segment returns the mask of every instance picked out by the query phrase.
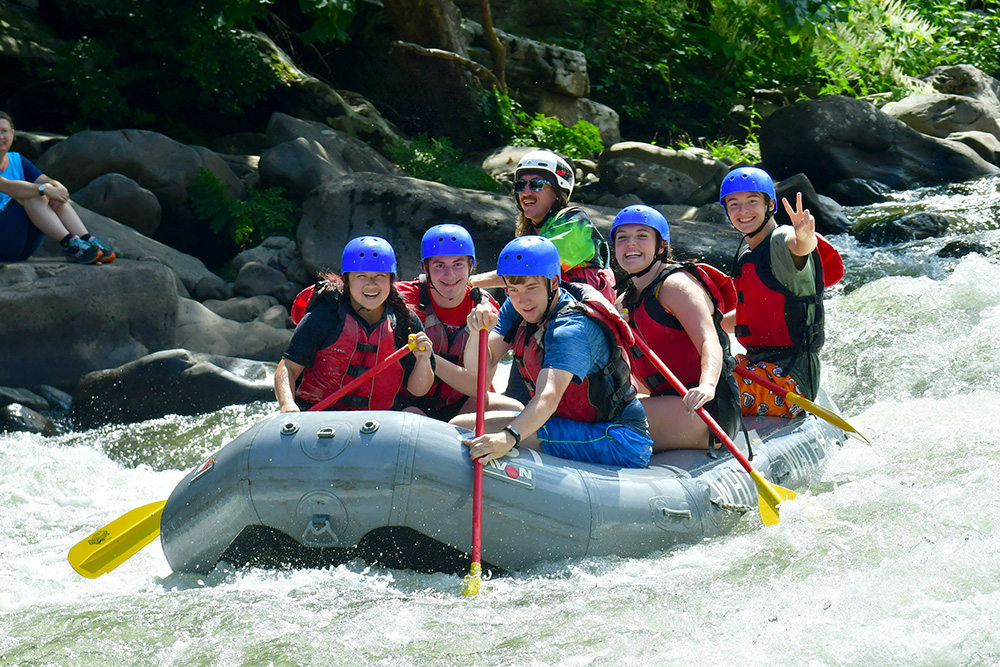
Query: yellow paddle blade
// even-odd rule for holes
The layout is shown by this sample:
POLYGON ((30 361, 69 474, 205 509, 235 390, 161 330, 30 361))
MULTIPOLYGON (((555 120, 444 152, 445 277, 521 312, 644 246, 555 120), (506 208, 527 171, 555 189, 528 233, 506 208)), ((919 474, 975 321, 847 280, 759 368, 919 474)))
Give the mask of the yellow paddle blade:
POLYGON ((845 431, 856 435, 870 445, 870 441, 843 418, 829 410, 810 401, 803 396, 794 392, 787 392, 785 396, 786 401, 798 405, 807 411, 812 413, 833 424, 845 431))
POLYGON ((749 474, 757 485, 758 491, 758 506, 762 521, 766 525, 774 525, 779 523, 778 504, 782 501, 795 498, 796 494, 792 491, 769 482, 756 470, 752 470, 749 474))
POLYGON ((71 565, 81 576, 95 578, 114 569, 156 538, 160 531, 160 520, 166 501, 159 501, 132 510, 98 530, 71 548, 68 554, 68 559, 71 565))
POLYGON ((472 561, 469 574, 465 576, 464 581, 465 585, 464 596, 475 596, 479 591, 482 583, 481 576, 481 563, 472 561))

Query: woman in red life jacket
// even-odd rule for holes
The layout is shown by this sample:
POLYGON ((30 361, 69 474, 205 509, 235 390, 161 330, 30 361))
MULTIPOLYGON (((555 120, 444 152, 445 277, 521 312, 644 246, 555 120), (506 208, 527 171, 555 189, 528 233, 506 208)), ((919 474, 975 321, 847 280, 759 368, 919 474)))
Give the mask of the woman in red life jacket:
MULTIPOLYGON (((789 390, 814 400, 819 389, 820 371, 819 351, 824 341, 823 290, 840 280, 845 270, 839 253, 815 231, 815 221, 808 209, 803 209, 800 192, 794 209, 785 198, 781 201, 793 225, 777 225, 774 216, 776 209, 776 191, 770 175, 758 168, 744 167, 733 170, 724 178, 720 191, 720 201, 731 224, 742 234, 747 243, 738 247, 733 275, 739 298, 735 309, 725 316, 724 325, 747 349, 746 357, 737 357, 738 362, 789 390)), ((802 409, 798 406, 785 404, 783 398, 746 379, 739 378, 743 414, 792 416, 802 409)))
MULTIPOLYGON (((573 170, 566 160, 549 150, 533 150, 523 156, 515 170, 514 194, 519 213, 514 236, 539 235, 552 241, 559 251, 562 271, 561 281, 585 283, 595 287, 613 303, 615 299, 615 277, 610 265, 610 252, 606 241, 582 208, 568 205, 576 181, 573 170)), ((471 277, 471 282, 475 287, 502 288, 504 284, 494 271, 471 277)))
POLYGON ((329 273, 314 294, 277 367, 275 375, 275 393, 282 413, 297 411, 314 405, 369 369, 406 344, 410 334, 415 334, 417 344, 413 352, 362 384, 329 408, 337 410, 384 410, 393 408, 397 395, 404 385, 413 396, 421 396, 429 390, 434 378, 431 341, 423 331, 418 316, 407 308, 393 285, 396 268, 395 252, 387 241, 379 237, 365 236, 349 240, 343 251, 341 268, 344 284, 329 273))
POLYGON ((636 351, 632 365, 633 376, 647 389, 649 396, 641 399, 647 415, 655 451, 678 448, 709 447, 711 434, 706 423, 693 412, 703 406, 732 438, 736 436, 741 420, 737 387, 732 372, 735 362, 730 354, 729 337, 722 327, 722 319, 727 307, 725 293, 734 296, 728 278, 711 266, 674 263, 670 256, 670 235, 668 221, 655 208, 639 205, 626 207, 615 217, 611 232, 616 260, 630 281, 621 301, 621 306, 631 326, 689 390, 683 400, 647 357, 636 351))
MULTIPOLYGON (((455 371, 463 365, 463 353, 469 334, 466 318, 475 306, 483 305, 498 313, 499 305, 485 290, 469 287, 468 281, 476 260, 474 242, 468 231, 458 224, 442 224, 431 227, 424 233, 421 244, 421 257, 424 273, 415 280, 397 282, 396 287, 405 302, 421 319, 425 332, 432 342, 435 359, 436 380, 424 397, 413 397, 404 391, 399 404, 442 421, 448 421, 459 414, 475 412, 475 387, 462 387, 473 394, 467 395, 451 383, 462 383, 455 371)), ((487 399, 487 410, 519 410, 524 406, 516 400, 491 392, 487 399)))

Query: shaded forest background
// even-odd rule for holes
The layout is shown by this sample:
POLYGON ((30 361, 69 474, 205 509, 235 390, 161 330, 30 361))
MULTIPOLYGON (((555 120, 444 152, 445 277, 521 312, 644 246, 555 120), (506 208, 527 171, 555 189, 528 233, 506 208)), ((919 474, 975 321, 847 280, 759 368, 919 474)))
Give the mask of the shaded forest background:
MULTIPOLYGON (((5 91, 2 105, 29 127, 69 133, 86 129, 140 128, 160 131, 186 143, 204 143, 228 133, 259 132, 274 109, 273 96, 285 75, 280 61, 263 53, 254 35, 264 34, 293 58, 298 67, 337 89, 354 91, 372 101, 383 115, 410 137, 420 137, 448 161, 460 161, 472 152, 503 144, 533 119, 519 110, 518 98, 526 91, 503 89, 470 76, 455 95, 429 84, 426 104, 451 105, 476 119, 475 131, 449 137, 448 127, 429 126, 421 113, 379 105, 381 87, 392 85, 393 78, 374 55, 401 41, 447 49, 450 37, 441 31, 456 23, 458 14, 481 23, 487 13, 497 29, 584 52, 591 84, 589 97, 618 111, 622 138, 675 147, 694 145, 709 148, 716 156, 753 161, 757 123, 778 105, 829 94, 899 98, 924 86, 916 77, 938 64, 969 63, 994 76, 1000 74, 1000 20, 993 14, 998 3, 955 0, 678 0, 513 0, 501 3, 482 0, 384 0, 219 0, 163 2, 159 0, 39 0, 38 12, 62 41, 56 63, 28 65, 5 91)), ((567 140, 576 157, 594 157, 603 148, 582 128, 567 140)))

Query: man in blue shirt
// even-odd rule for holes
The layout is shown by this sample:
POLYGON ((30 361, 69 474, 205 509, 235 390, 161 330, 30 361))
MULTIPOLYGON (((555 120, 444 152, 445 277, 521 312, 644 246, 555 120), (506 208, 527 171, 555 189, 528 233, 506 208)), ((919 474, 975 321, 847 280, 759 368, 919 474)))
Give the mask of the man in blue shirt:
MULTIPOLYGON (((563 458, 624 467, 646 467, 653 448, 645 413, 636 396, 627 359, 622 355, 622 335, 627 335, 627 326, 604 296, 589 286, 572 283, 558 284, 562 266, 556 245, 542 236, 522 236, 509 243, 500 254, 497 272, 504 280, 508 297, 498 315, 486 308, 475 308, 468 317, 469 330, 490 329, 487 377, 492 378, 499 360, 511 349, 532 396, 521 413, 495 412, 487 413, 486 430, 499 429, 467 442, 472 457, 485 463, 503 456, 516 445, 545 452, 563 458)), ((470 336, 465 351, 466 383, 475 383, 479 336, 470 336)), ((468 428, 474 415, 461 415, 451 422, 468 428)))

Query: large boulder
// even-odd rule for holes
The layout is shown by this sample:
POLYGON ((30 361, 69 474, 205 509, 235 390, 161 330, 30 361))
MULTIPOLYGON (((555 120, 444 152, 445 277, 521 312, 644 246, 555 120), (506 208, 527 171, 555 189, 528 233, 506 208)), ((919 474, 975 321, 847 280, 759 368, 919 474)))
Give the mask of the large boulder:
POLYGON ((154 236, 160 224, 162 216, 162 208, 156 195, 123 174, 111 173, 100 176, 78 191, 73 194, 73 201, 95 212, 124 224, 149 237, 154 236))
POLYGON ((180 298, 176 313, 177 323, 171 347, 183 348, 191 351, 263 361, 277 361, 285 350, 292 334, 289 330, 278 329, 260 321, 241 323, 221 317, 196 300, 180 298))
POLYGON ((948 95, 959 95, 975 99, 983 104, 989 110, 989 114, 994 117, 1000 117, 1000 82, 972 65, 961 64, 935 67, 919 78, 930 84, 937 92, 948 95))
MULTIPOLYGON (((683 174, 687 183, 695 185, 692 191, 689 184, 680 200, 675 196, 673 201, 658 201, 646 203, 665 204, 687 204, 698 206, 717 201, 720 184, 730 167, 726 163, 711 157, 707 151, 693 148, 681 149, 672 149, 641 142, 627 141, 613 145, 601 155, 600 162, 602 175, 608 171, 606 164, 614 160, 626 160, 640 166, 650 164, 683 174)), ((621 196, 629 190, 623 184, 604 186, 605 190, 621 196)), ((646 199, 639 192, 635 192, 645 201, 646 199)), ((608 173, 609 179, 614 177, 608 173)))
POLYGON ((210 354, 193 353, 183 349, 171 349, 157 352, 115 368, 90 373, 81 378, 74 391, 71 415, 75 428, 91 428, 109 423, 130 423, 162 417, 169 414, 190 415, 211 412, 226 406, 273 399, 273 365, 243 359, 210 354))
POLYGON ((997 117, 993 115, 996 110, 974 98, 957 95, 936 93, 911 95, 899 101, 887 104, 882 107, 882 112, 900 120, 919 132, 934 137, 945 138, 952 133, 978 131, 1000 136, 1000 128, 997 117))
POLYGON ((173 346, 179 299, 172 271, 158 262, 142 262, 123 259, 107 265, 83 266, 60 262, 31 262, 0 265, 0 308, 4 322, 0 330, 0 349, 4 350, 4 361, 0 366, 0 386, 33 386, 49 384, 62 388, 71 388, 81 376, 92 371, 121 365, 151 352, 173 346))
POLYGON ((445 222, 462 224, 472 232, 477 244, 477 270, 494 269, 497 253, 513 236, 517 211, 512 198, 474 190, 466 190, 408 177, 356 173, 314 191, 303 206, 303 217, 298 229, 298 247, 307 269, 312 275, 326 269, 339 271, 343 247, 350 238, 363 235, 375 235, 385 237, 396 250, 399 278, 407 279, 420 272, 420 240, 428 227, 445 222))
POLYGON ((798 103, 778 109, 763 124, 759 135, 763 165, 777 181, 800 172, 806 174, 817 190, 823 194, 827 186, 844 179, 870 179, 899 190, 967 180, 981 176, 1000 173, 1000 169, 986 162, 970 148, 962 144, 926 136, 864 101, 842 96, 832 96, 798 103))
POLYGON ((211 264, 220 263, 232 256, 235 250, 230 239, 218 235, 196 217, 190 207, 188 193, 192 181, 201 168, 208 170, 227 187, 227 195, 239 198, 244 196, 244 185, 224 160, 207 148, 182 144, 153 131, 127 129, 118 131, 84 131, 69 137, 42 155, 38 166, 47 174, 60 181, 73 193, 100 176, 111 173, 123 174, 154 194, 162 207, 163 217, 155 238, 174 248, 206 260, 211 264))

